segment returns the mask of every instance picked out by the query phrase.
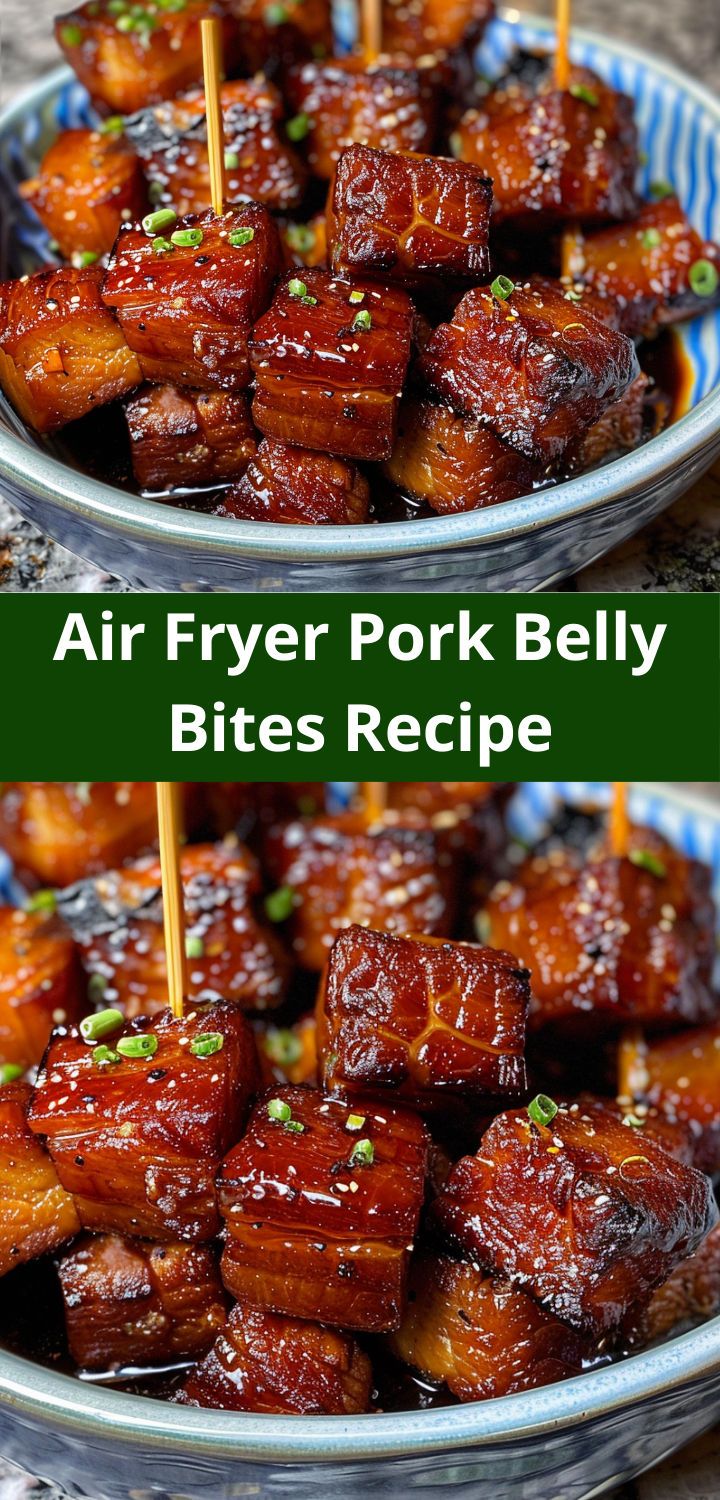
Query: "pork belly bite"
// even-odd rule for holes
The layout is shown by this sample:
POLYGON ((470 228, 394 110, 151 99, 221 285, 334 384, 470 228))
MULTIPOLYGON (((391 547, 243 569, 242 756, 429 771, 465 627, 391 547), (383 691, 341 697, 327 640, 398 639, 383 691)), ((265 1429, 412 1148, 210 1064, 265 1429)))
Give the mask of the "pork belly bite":
POLYGON ((570 451, 568 456, 571 469, 583 471, 622 453, 633 450, 640 446, 646 431, 646 406, 650 385, 648 377, 641 372, 635 379, 618 402, 609 407, 595 424, 586 431, 575 451, 570 451))
POLYGON ((615 300, 621 311, 621 328, 632 337, 651 335, 658 328, 711 309, 720 302, 720 247, 702 240, 693 228, 675 196, 671 195, 643 205, 639 214, 633 221, 597 231, 584 239, 579 249, 582 279, 592 288, 615 300))
POLYGON ((430 53, 440 58, 462 47, 474 47, 478 43, 494 9, 493 0, 454 0, 449 4, 441 0, 419 0, 411 6, 404 0, 383 0, 382 11, 383 51, 390 55, 401 54, 418 61, 430 53))
POLYGON ((78 1021, 81 1014, 82 980, 75 947, 69 931, 53 913, 51 893, 40 892, 34 909, 23 911, 0 906, 0 1064, 19 1067, 24 1071, 40 1062, 54 1026, 78 1021))
POLYGON ((367 520, 369 507, 369 483, 352 464, 325 454, 286 445, 265 437, 241 480, 224 496, 222 513, 238 519, 304 524, 356 524, 367 520))
POLYGON ((391 153, 356 144, 341 152, 331 185, 328 206, 328 242, 330 266, 335 273, 373 275, 419 286, 427 275, 462 280, 485 279, 490 269, 489 236, 492 183, 477 167, 448 159, 406 152, 391 153))
POLYGON ((618 1327, 628 1314, 645 1307, 653 1291, 685 1256, 694 1252, 718 1218, 710 1180, 672 1157, 650 1137, 620 1123, 613 1111, 575 1105, 558 1109, 541 1094, 528 1109, 498 1115, 483 1136, 476 1156, 463 1158, 454 1168, 434 1209, 439 1225, 464 1252, 503 1273, 566 1322, 598 1336, 618 1327))
POLYGON ((463 512, 503 502, 531 492, 542 470, 499 438, 476 418, 459 416, 449 408, 413 394, 403 398, 399 408, 397 440, 385 468, 386 475, 402 493, 427 502, 439 515, 463 512))
POLYGON ((634 1109, 640 1103, 649 1103, 671 1120, 685 1123, 692 1134, 694 1165, 713 1176, 720 1174, 720 1023, 705 1027, 688 1029, 666 1037, 638 1041, 634 1068, 622 1070, 631 1089, 628 1107, 634 1109))
POLYGON ((67 266, 0 283, 0 386, 20 417, 39 434, 54 431, 127 393, 141 381, 140 366, 115 319, 101 299, 102 271, 97 267, 78 268, 67 266))
POLYGON ((429 70, 374 64, 368 67, 360 57, 352 56, 324 61, 307 62, 291 70, 286 83, 286 92, 297 119, 304 123, 303 147, 312 174, 330 180, 342 149, 356 142, 388 152, 426 152, 432 148, 436 127, 437 106, 432 74, 429 70))
POLYGON ((208 1351, 225 1321, 228 1309, 215 1254, 209 1247, 183 1244, 156 1245, 111 1234, 84 1237, 61 1259, 58 1269, 63 1298, 68 1343, 73 1360, 81 1369, 107 1371, 135 1366, 142 1367, 196 1359, 208 1351))
POLYGON ((349 1094, 364 1090, 388 1089, 429 1105, 454 1091, 476 1099, 495 1095, 518 1096, 527 1085, 524 1057, 525 1022, 529 1001, 529 976, 509 954, 471 944, 421 937, 398 937, 353 925, 335 938, 318 999, 318 1046, 323 1086, 332 1093, 349 1094))
POLYGON ((242 390, 249 384, 248 341, 253 324, 269 303, 274 279, 280 268, 280 245, 276 227, 268 211, 259 204, 247 204, 217 216, 210 210, 176 219, 170 210, 160 210, 143 221, 144 228, 126 228, 119 237, 103 284, 104 304, 114 310, 147 380, 202 389, 242 390))
POLYGON ((498 277, 492 286, 470 290, 460 302, 451 321, 436 328, 418 363, 421 373, 433 393, 462 414, 478 418, 525 457, 547 465, 558 460, 570 443, 618 400, 640 370, 632 341, 601 322, 590 310, 568 300, 560 284, 514 286, 509 280, 498 277))
POLYGON ((154 783, 148 782, 6 782, 0 795, 0 845, 7 851, 22 876, 49 886, 62 886, 109 867, 154 844, 157 836, 157 816, 154 783))
POLYGON ((347 1334, 238 1303, 208 1356, 195 1368, 174 1400, 179 1405, 261 1413, 347 1415, 369 1410, 372 1373, 369 1358, 347 1334))
POLYGON ((635 1346, 647 1344, 714 1316, 720 1311, 720 1225, 715 1225, 697 1251, 678 1265, 665 1283, 655 1291, 647 1307, 630 1336, 630 1343, 635 1346))
POLYGON ((241 1301, 276 1312, 369 1332, 388 1331, 398 1326, 404 1309, 407 1270, 424 1194, 430 1138, 415 1114, 395 1107, 360 1103, 351 1107, 309 1089, 288 1087, 266 1093, 255 1106, 243 1141, 225 1158, 218 1182, 218 1197, 227 1232, 221 1272, 227 1289, 241 1301))
POLYGON ((389 458, 394 443, 399 400, 410 357, 414 314, 411 301, 402 290, 360 281, 344 281, 318 270, 308 270, 300 277, 286 276, 276 291, 271 307, 255 326, 250 343, 250 359, 257 382, 252 414, 258 428, 269 438, 360 460, 389 458))
POLYGON ((185 4, 124 6, 119 10, 116 0, 89 0, 56 18, 54 34, 68 62, 99 108, 123 114, 135 111, 150 103, 168 98, 202 80, 202 52, 200 24, 203 17, 217 17, 222 21, 224 65, 231 66, 238 56, 237 29, 220 0, 185 0, 185 4))
POLYGON ((330 0, 291 0, 286 4, 269 6, 266 0, 227 0, 227 7, 238 24, 238 35, 242 58, 242 71, 250 76, 262 71, 284 79, 287 69, 292 65, 312 57, 323 57, 332 53, 334 42, 330 0))
POLYGON ((481 165, 493 178, 494 218, 498 224, 511 224, 516 228, 549 228, 569 221, 594 224, 631 217, 637 210, 635 179, 638 163, 637 135, 634 100, 610 87, 587 69, 573 69, 569 90, 557 90, 549 73, 537 93, 514 78, 485 96, 480 107, 464 114, 452 143, 458 157, 481 165))
POLYGON ((27 1110, 32 1091, 28 1084, 15 1082, 0 1087, 0 1190, 2 1194, 3 1212, 0 1218, 0 1275, 4 1275, 16 1266, 52 1251, 79 1232, 80 1224, 72 1196, 63 1189, 52 1161, 39 1140, 32 1134, 27 1121, 27 1110))
POLYGON ((91 1019, 92 1035, 104 1040, 88 1043, 78 1029, 57 1032, 51 1041, 34 1094, 29 1117, 32 1131, 45 1138, 62 1185, 73 1194, 83 1228, 142 1236, 161 1241, 212 1239, 220 1229, 214 1179, 222 1158, 239 1135, 256 1081, 256 1058, 253 1037, 239 1007, 221 1002, 195 1008, 180 1020, 170 1013, 126 1023, 111 1009, 91 1019))
POLYGON ((717 1006, 710 988, 710 956, 704 899, 700 897, 696 920, 687 911, 693 879, 701 883, 706 872, 692 861, 684 861, 687 883, 685 895, 679 889, 675 873, 648 850, 637 849, 627 859, 599 858, 578 868, 574 860, 563 866, 543 859, 528 862, 515 883, 501 882, 491 896, 487 908, 489 939, 493 945, 507 947, 532 971, 532 1016, 539 1025, 574 1019, 586 1029, 606 1029, 632 1021, 657 1028, 697 1023, 714 1016, 717 1006))
MULTIPOLYGON (((284 105, 279 91, 263 77, 225 82, 221 91, 226 168, 225 193, 229 204, 251 199, 277 211, 287 211, 299 206, 308 174, 302 161, 283 135, 284 105)), ((125 125, 141 160, 157 206, 170 205, 180 215, 203 212, 212 198, 209 169, 204 91, 198 90, 142 111, 125 125)))
MULTIPOLYGON (((258 914, 261 879, 255 858, 240 844, 231 841, 215 845, 190 845, 183 849, 181 859, 188 966, 188 998, 219 998, 249 1010, 267 1010, 279 1005, 285 995, 290 975, 290 962, 279 936, 258 914)), ((90 995, 100 996, 104 1005, 120 1005, 127 1017, 156 1014, 167 1006, 167 977, 159 858, 153 854, 68 891, 60 906, 75 937, 90 980, 90 995)))
POLYGON ((241 476, 257 450, 257 442, 251 418, 249 396, 244 392, 195 392, 168 385, 142 388, 125 406, 134 476, 140 488, 150 491, 206 487, 241 476))
POLYGON ((77 254, 89 262, 110 252, 123 222, 141 217, 147 207, 147 192, 139 159, 120 127, 100 131, 76 129, 61 132, 44 156, 36 177, 23 183, 20 189, 22 197, 29 202, 66 260, 77 254))
POLYGON ((299 820, 279 825, 269 832, 265 848, 268 869, 285 897, 285 911, 295 958, 304 969, 321 970, 338 931, 353 924, 401 934, 409 931, 444 936, 451 928, 454 906, 454 886, 449 854, 442 851, 431 829, 401 825, 368 827, 362 817, 351 813, 305 821, 299 820))
POLYGON ((414 1258, 411 1268, 407 1309, 400 1329, 390 1337, 391 1348, 397 1356, 433 1382, 443 1382, 461 1401, 488 1399, 542 1386, 580 1373, 592 1347, 590 1339, 565 1324, 503 1276, 448 1257, 423 1253, 414 1258))

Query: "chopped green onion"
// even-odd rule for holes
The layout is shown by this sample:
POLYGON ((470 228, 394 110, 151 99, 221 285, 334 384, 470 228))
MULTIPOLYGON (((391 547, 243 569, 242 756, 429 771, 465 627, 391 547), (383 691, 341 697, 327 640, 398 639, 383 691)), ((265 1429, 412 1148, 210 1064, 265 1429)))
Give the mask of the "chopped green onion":
POLYGON ((174 210, 168 207, 159 209, 145 216, 142 221, 142 228, 147 235, 156 235, 167 229, 171 228, 177 221, 177 216, 174 210))
POLYGON ((300 142, 307 136, 311 128, 311 121, 306 113, 300 112, 286 123, 286 132, 289 139, 294 142, 300 142))
MULTIPOLYGON (((96 264, 99 259, 99 253, 88 251, 78 253, 77 262, 78 260, 78 268, 84 269, 96 264)), ((87 804, 89 797, 83 797, 79 795, 79 800, 87 804)), ((90 785, 90 783, 84 783, 78 785, 90 785)))
POLYGON ((60 30, 59 36, 62 45, 70 48, 80 46, 83 41, 83 31, 78 25, 63 25, 60 30))
POLYGON ((306 306, 316 306, 318 301, 317 297, 308 294, 301 298, 302 304, 306 306))
POLYGON ((697 295, 703 297, 713 296, 718 288, 720 277, 716 265, 708 259, 701 258, 691 265, 688 274, 688 278, 691 289, 697 295))
POLYGON ((291 249, 299 253, 308 252, 314 248, 316 237, 315 232, 309 225, 289 225, 286 234, 286 240, 291 249))
POLYGON ((252 242, 256 231, 251 227, 245 228, 241 228, 230 233, 229 237, 229 244, 235 248, 240 247, 252 242))
POLYGON ((509 278, 503 275, 499 275, 493 281, 490 289, 493 296, 500 300, 507 300, 511 295, 515 288, 515 283, 509 278))
POLYGON ((665 878, 667 874, 666 866, 652 851, 640 849, 632 849, 628 855, 631 863, 661 879, 665 878))
POLYGON ((50 889, 42 889, 32 894, 29 898, 25 906, 26 912, 31 913, 42 911, 55 912, 57 905, 57 900, 55 891, 50 889))
POLYGON ((237 169, 240 164, 240 159, 238 153, 233 151, 227 150, 224 154, 224 163, 225 169, 229 171, 237 169))
POLYGON ((87 989, 88 999, 93 1003, 97 1003, 103 998, 107 985, 107 981, 105 977, 98 973, 93 973, 89 978, 87 989))
POLYGON ((89 1043, 99 1041, 104 1037, 118 1030, 124 1023, 124 1018, 121 1012, 114 1008, 109 1008, 83 1018, 80 1024, 80 1032, 83 1040, 89 1043))
POLYGON ((131 34, 139 29, 137 19, 128 13, 120 14, 115 24, 116 30, 123 34, 131 34))
POLYGON ((171 236, 171 240, 174 245, 180 248, 196 248, 203 242, 203 232, 201 228, 192 228, 184 230, 177 230, 171 236))
POLYGON ((284 1101, 278 1098, 272 1098, 267 1105, 267 1111, 268 1117, 272 1120, 287 1124, 292 1118, 292 1112, 290 1106, 284 1101))
POLYGON ((294 1133, 304 1133, 305 1127, 302 1122, 291 1119, 283 1123, 285 1129, 294 1133))
POLYGON ((107 9, 108 14, 113 15, 118 15, 122 14, 128 10, 127 0, 108 0, 107 9))
POLYGON ((156 254, 160 254, 172 251, 173 246, 167 238, 160 236, 153 239, 152 244, 152 249, 156 254))
POLYGON ((157 1037, 151 1034, 125 1037, 119 1039, 117 1045, 117 1051, 123 1057, 131 1059, 152 1057, 158 1051, 158 1042, 157 1037))
POLYGON ((118 134, 123 132, 124 128, 124 117, 120 115, 116 115, 104 120, 100 126, 100 132, 103 134, 118 134))
POLYGON ((352 331, 369 331, 372 326, 372 317, 370 312, 366 309, 362 309, 356 314, 352 324, 352 331))
POLYGON ((346 1122, 346 1129, 350 1131, 356 1131, 362 1129, 366 1120, 365 1116, 352 1113, 348 1115, 346 1122))
POLYGON ((456 159, 461 157, 462 153, 462 138, 459 132, 453 132, 449 137, 449 144, 452 155, 456 159))
POLYGON ((158 8, 167 12, 180 12, 186 8, 187 0, 155 0, 155 3, 158 8))
POLYGON ((19 1078, 23 1075, 24 1070, 22 1066, 15 1064, 5 1064, 0 1067, 0 1086, 11 1083, 19 1078))
POLYGON ((574 83, 570 85, 570 94, 575 98, 585 103, 592 108, 597 108, 599 104, 599 98, 596 92, 587 86, 581 83, 574 83))
POLYGON ((354 1144, 349 1160, 350 1166, 371 1166, 374 1160, 374 1147, 370 1139, 366 1138, 362 1138, 354 1144))
POLYGON ((281 1066, 288 1066, 300 1060, 303 1050, 301 1040, 289 1029, 270 1028, 265 1036, 263 1045, 266 1055, 274 1062, 281 1066))
POLYGON ((361 304, 365 298, 365 293, 359 290, 353 290, 349 295, 348 300, 350 304, 355 305, 361 304))
POLYGON ((652 227, 641 233, 641 243, 644 249, 650 249, 658 247, 662 242, 662 235, 657 229, 652 227))
POLYGON ((224 1036, 220 1033, 208 1033, 197 1036, 190 1044, 190 1051, 194 1056, 202 1058, 211 1056, 221 1051, 224 1045, 224 1036))
POLYGON ((161 202, 165 192, 164 184, 161 181, 155 180, 149 183, 148 188, 148 198, 151 203, 157 204, 161 202))
POLYGON ((651 183, 649 189, 651 195, 654 199, 659 200, 674 196, 675 190, 672 184, 665 180, 658 180, 651 183))
POLYGON ((287 8, 281 4, 269 4, 264 11, 264 19, 266 24, 271 27, 280 26, 287 22, 289 18, 287 8))
POLYGON ((292 912, 294 904, 294 893, 291 887, 285 885, 268 894, 264 904, 267 917, 273 922, 281 922, 286 920, 292 912))
POLYGON ((628 1127, 637 1128, 641 1128, 645 1126, 646 1121, 633 1113, 629 1113, 623 1116, 622 1124, 628 1127))
POLYGON ((94 1048, 93 1055, 93 1062, 99 1065, 110 1065, 119 1063, 121 1061, 120 1054, 116 1051, 103 1044, 94 1048))
POLYGON ((201 958, 204 954, 204 942, 201 936, 186 936, 185 941, 185 950, 187 959, 194 959, 201 958))
POLYGON ((301 280, 297 278, 291 278, 287 287, 288 293, 292 298, 303 299, 308 295, 308 290, 306 284, 301 280))
POLYGON ((553 1100, 546 1095, 541 1093, 536 1096, 527 1107, 527 1112, 532 1122, 542 1126, 548 1126, 558 1112, 558 1107, 553 1100))

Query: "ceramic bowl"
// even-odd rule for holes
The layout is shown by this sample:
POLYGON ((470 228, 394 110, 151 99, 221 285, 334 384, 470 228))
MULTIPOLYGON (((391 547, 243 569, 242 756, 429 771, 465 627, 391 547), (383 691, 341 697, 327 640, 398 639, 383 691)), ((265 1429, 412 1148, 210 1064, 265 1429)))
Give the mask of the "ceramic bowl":
MULTIPOLYGON (((697 479, 720 450, 720 312, 712 312, 684 328, 681 335, 692 369, 691 411, 678 422, 642 448, 598 470, 529 497, 466 514, 393 524, 347 527, 300 527, 221 519, 142 499, 69 467, 24 430, 5 403, 0 404, 0 486, 17 507, 45 531, 76 552, 138 587, 194 591, 418 591, 533 590, 551 585, 595 559, 640 528, 697 479)), ((720 238, 720 103, 689 77, 627 45, 578 29, 573 40, 574 56, 635 97, 646 164, 644 180, 671 179, 698 230, 707 238, 720 238)), ((32 172, 57 129, 88 121, 87 97, 64 68, 41 80, 0 118, 0 186, 5 224, 5 267, 17 272, 37 264, 43 241, 34 217, 20 202, 14 185, 32 172)), ((553 35, 548 23, 506 11, 489 28, 477 61, 482 72, 495 75, 515 45, 549 48, 553 35)))
MULTIPOLYGON (((406 1500, 412 1495, 447 1493, 471 1500, 586 1500, 626 1481, 711 1426, 720 1416, 720 1318, 616 1365, 525 1394, 431 1411, 341 1418, 260 1417, 180 1408, 78 1381, 0 1351, 0 1454, 69 1494, 100 1500, 233 1500, 301 1500, 406 1500)), ((632 791, 632 819, 658 828, 687 853, 711 863, 720 888, 720 804, 665 787, 639 786, 632 791)), ((559 796, 580 803, 607 797, 606 783, 525 783, 510 808, 513 831, 530 839, 559 796)))

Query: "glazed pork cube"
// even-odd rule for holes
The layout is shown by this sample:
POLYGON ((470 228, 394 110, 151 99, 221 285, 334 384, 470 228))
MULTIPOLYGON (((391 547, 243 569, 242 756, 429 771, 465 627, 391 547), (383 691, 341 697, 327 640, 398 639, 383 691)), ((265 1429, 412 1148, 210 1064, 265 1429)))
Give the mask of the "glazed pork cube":
MULTIPOLYGON (((224 844, 192 844, 182 850, 181 861, 185 916, 188 996, 193 999, 221 998, 243 1009, 264 1011, 278 1006, 285 996, 291 967, 278 933, 261 917, 258 905, 262 885, 256 859, 232 838, 224 844)), ((153 854, 69 890, 61 900, 61 910, 76 939, 90 981, 89 994, 101 997, 104 1006, 119 1005, 128 1017, 154 1015, 167 1005, 167 971, 163 925, 160 862, 153 854)))
POLYGON ((214 1251, 208 1247, 183 1244, 155 1245, 114 1234, 85 1235, 58 1263, 70 1354, 78 1367, 89 1371, 151 1366, 198 1359, 209 1350, 226 1320, 227 1304, 214 1251))
POLYGON ((267 312, 255 325, 250 343, 250 359, 257 383, 252 416, 263 434, 275 440, 358 460, 388 459, 394 443, 399 400, 410 357, 414 315, 412 304, 404 291, 364 281, 343 281, 317 269, 284 277, 267 312))
POLYGON ((155 788, 153 782, 5 782, 0 793, 0 844, 9 854, 22 878, 60 887, 106 868, 156 843, 157 819, 155 788))
POLYGON ((332 53, 334 42, 330 0, 285 0, 281 3, 268 5, 267 0, 228 0, 228 8, 238 23, 238 36, 243 72, 249 76, 262 72, 283 78, 289 67, 306 59, 323 57, 332 53))
POLYGON ((301 121, 304 132, 303 145, 309 167, 315 176, 329 181, 342 150, 355 142, 389 152, 426 152, 432 149, 436 128, 437 103, 434 94, 432 75, 426 70, 377 64, 366 66, 363 59, 355 56, 305 63, 291 70, 285 87, 296 121, 301 121))
POLYGON ((633 99, 613 89, 588 70, 574 69, 569 90, 556 90, 552 76, 547 74, 538 90, 525 87, 515 79, 484 96, 479 109, 472 109, 462 117, 452 144, 458 157, 486 169, 493 180, 495 222, 500 225, 511 224, 516 230, 540 228, 542 232, 564 223, 598 224, 631 217, 638 210, 635 181, 638 164, 637 134, 633 99))
POLYGON ((79 1232, 80 1224, 72 1196, 64 1190, 51 1160, 40 1141, 32 1134, 27 1121, 27 1111, 32 1090, 27 1083, 13 1082, 0 1087, 0 1190, 2 1194, 3 1213, 0 1219, 0 1275, 4 1275, 18 1265, 55 1250, 79 1232))
POLYGON ((687 894, 678 893, 675 875, 648 850, 631 850, 630 858, 603 857, 576 868, 574 860, 564 867, 542 857, 522 868, 515 883, 501 882, 492 894, 487 909, 489 942, 509 948, 532 971, 533 1019, 539 1024, 574 1021, 585 1030, 616 1028, 618 1024, 637 1023, 660 1029, 686 1024, 696 1024, 714 1016, 717 1007, 710 988, 711 957, 701 901, 697 922, 683 912, 694 878, 701 884, 707 872, 686 860, 687 894))
MULTIPOLYGON (((302 199, 307 175, 305 165, 285 138, 283 130, 284 105, 279 91, 262 77, 224 83, 221 94, 226 165, 225 196, 233 205, 245 199, 262 203, 276 212, 296 208, 302 199)), ((125 126, 140 156, 156 205, 171 205, 179 215, 204 212, 211 200, 204 91, 196 91, 141 112, 125 126)))
POLYGON ((689 1128, 693 1142, 693 1161, 699 1169, 715 1177, 720 1171, 720 1022, 706 1027, 687 1029, 668 1036, 638 1041, 634 1068, 628 1071, 627 1066, 622 1070, 621 1085, 627 1080, 629 1091, 628 1108, 638 1109, 638 1100, 655 1107, 672 1121, 682 1122, 689 1128))
POLYGON ((367 520, 369 505, 369 483, 354 465, 326 454, 301 448, 291 447, 265 437, 241 480, 224 496, 222 513, 239 519, 301 524, 356 524, 367 520))
POLYGON ((263 1309, 368 1332, 386 1331, 398 1327, 404 1307, 408 1264, 424 1196, 429 1139, 422 1121, 408 1110, 359 1102, 351 1107, 306 1088, 285 1087, 262 1096, 254 1108, 245 1137, 224 1161, 218 1184, 218 1196, 227 1234, 221 1272, 230 1295, 263 1309))
POLYGON ((222 23, 224 64, 230 68, 238 56, 237 29, 220 0, 184 0, 183 4, 122 3, 117 0, 89 0, 57 18, 54 32, 64 55, 99 109, 125 114, 174 95, 202 80, 202 52, 200 24, 204 17, 218 17, 222 23))
POLYGON ((562 1322, 504 1276, 488 1272, 467 1262, 425 1253, 414 1258, 410 1276, 408 1304, 403 1323, 390 1341, 393 1352, 427 1379, 445 1385, 461 1401, 483 1400, 535 1388, 581 1373, 591 1349, 591 1339, 562 1322))
POLYGON ((341 152, 331 185, 328 206, 328 244, 330 267, 336 274, 376 276, 418 286, 429 276, 462 280, 483 280, 490 270, 489 236, 492 183, 477 167, 447 159, 407 152, 379 151, 368 146, 354 144, 341 152))
POLYGON ((147 380, 206 390, 242 390, 249 385, 248 340, 254 323, 268 305, 275 277, 280 268, 280 245, 276 227, 268 211, 258 203, 226 210, 219 218, 211 210, 176 220, 171 209, 162 209, 145 219, 142 228, 127 228, 120 234, 103 284, 105 306, 113 310, 147 380))
POLYGON ((383 0, 382 11, 383 48, 386 53, 403 55, 418 61, 430 54, 438 56, 477 44, 494 9, 493 0, 452 0, 451 5, 444 0, 418 0, 411 6, 404 0, 383 0))
POLYGON ((41 892, 28 912, 0 906, 0 1066, 9 1064, 24 1071, 40 1062, 54 1026, 78 1021, 81 1013, 81 975, 75 947, 69 931, 54 913, 52 893, 41 892))
POLYGON ((126 1233, 163 1242, 211 1240, 220 1229, 214 1180, 222 1158, 238 1138, 256 1082, 256 1058, 253 1037, 238 1006, 221 1002, 191 1009, 184 1018, 174 1018, 170 1012, 126 1023, 112 1008, 89 1019, 92 1041, 75 1028, 58 1031, 51 1041, 38 1080, 29 1115, 31 1130, 45 1138, 63 1188, 73 1194, 82 1226, 89 1230, 126 1233))
POLYGON ((720 1310, 720 1225, 715 1225, 697 1251, 679 1264, 665 1283, 656 1290, 637 1325, 632 1331, 630 1341, 632 1345, 647 1344, 671 1334, 679 1334, 683 1329, 715 1316, 720 1310))
POLYGON ((635 220, 597 231, 584 239, 579 250, 582 278, 592 288, 615 300, 621 311, 621 327, 632 337, 649 336, 660 327, 706 311, 720 302, 720 247, 702 240, 693 228, 675 196, 671 195, 644 205, 635 220))
POLYGON ((547 465, 560 459, 566 448, 620 398, 640 371, 634 348, 629 338, 604 324, 587 309, 566 300, 561 284, 515 286, 502 276, 490 286, 469 291, 457 306, 452 321, 436 328, 418 364, 432 392, 459 413, 478 418, 525 457, 547 465))
POLYGON ((567 1323, 600 1337, 646 1305, 654 1289, 665 1281, 677 1264, 697 1248, 718 1218, 710 1179, 676 1160, 650 1137, 620 1123, 615 1112, 576 1104, 559 1108, 541 1094, 527 1109, 499 1114, 483 1135, 477 1155, 463 1158, 454 1168, 434 1209, 440 1227, 466 1254, 504 1274, 567 1323))
POLYGON ((172 385, 146 385, 129 400, 125 409, 130 441, 133 472, 140 489, 157 492, 177 489, 209 487, 241 476, 256 453, 257 443, 251 419, 249 397, 245 392, 201 391, 182 390, 172 385))
POLYGON ((369 1410, 372 1373, 369 1359, 351 1337, 338 1331, 238 1303, 208 1355, 189 1376, 175 1400, 179 1405, 261 1413, 307 1415, 351 1415, 369 1410))
POLYGON ((50 433, 129 392, 141 381, 140 367, 117 322, 101 300, 102 271, 96 267, 68 267, 42 271, 15 281, 0 282, 0 386, 20 417, 38 433, 50 433))
POLYGON ((586 431, 574 452, 570 451, 568 456, 570 468, 582 471, 607 461, 612 457, 639 447, 648 428, 647 402, 650 384, 649 378, 641 372, 628 388, 619 401, 608 408, 594 425, 586 431))
POLYGON ((508 840, 504 809, 515 788, 512 782, 449 782, 393 782, 388 785, 388 806, 395 817, 420 819, 428 825, 441 844, 444 858, 449 853, 460 879, 471 879, 473 891, 485 893, 497 877, 498 862, 503 859, 508 840))
POLYGON ((540 468, 499 438, 476 418, 459 416, 448 407, 411 394, 403 398, 399 410, 397 440, 391 456, 385 466, 385 473, 401 493, 426 502, 439 514, 459 513, 503 502, 531 492, 541 473, 540 468))
POLYGON ((66 260, 78 255, 87 263, 111 251, 122 223, 142 216, 147 206, 147 192, 139 159, 118 123, 118 128, 100 130, 71 129, 61 132, 44 156, 36 177, 23 183, 20 190, 24 199, 29 202, 66 260))
POLYGON ((284 899, 294 955, 302 968, 321 971, 338 931, 355 924, 393 933, 417 932, 444 936, 451 928, 454 910, 453 873, 449 855, 443 853, 434 834, 427 828, 399 824, 369 827, 361 816, 351 813, 305 821, 299 820, 275 826, 267 836, 265 850, 267 867, 284 899))
POLYGON ((323 1086, 332 1094, 349 1095, 361 1091, 390 1090, 420 1103, 437 1104, 452 1091, 479 1099, 496 1095, 521 1096, 527 1083, 524 1059, 525 1023, 529 1002, 529 976, 510 955, 477 945, 424 937, 401 937, 353 926, 338 935, 331 950, 318 1001, 318 1046, 323 1086))

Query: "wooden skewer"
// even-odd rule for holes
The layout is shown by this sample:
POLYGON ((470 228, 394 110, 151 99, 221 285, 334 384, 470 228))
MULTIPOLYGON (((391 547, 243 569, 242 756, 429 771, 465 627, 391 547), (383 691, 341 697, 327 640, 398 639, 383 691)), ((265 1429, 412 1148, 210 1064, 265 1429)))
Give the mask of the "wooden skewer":
POLYGON ((361 10, 361 26, 362 46, 366 64, 374 63, 382 50, 382 0, 360 0, 361 10))
POLYGON ((372 824, 382 820, 387 806, 387 782, 361 782, 359 787, 361 796, 363 809, 367 823, 372 824))
POLYGON ((201 31, 208 151, 211 186, 211 196, 213 211, 218 216, 222 214, 225 194, 225 169, 223 120, 221 102, 221 82, 222 70, 221 47, 221 23, 217 17, 206 17, 201 22, 201 31))
POLYGON ((572 224, 563 231, 561 242, 561 279, 567 283, 571 283, 580 278, 584 269, 583 238, 580 226, 576 224, 572 224))
POLYGON ((180 846, 178 812, 179 801, 173 782, 156 782, 163 903, 164 930, 170 1007, 175 1017, 182 1018, 187 982, 183 893, 180 871, 180 846))
POLYGON ((618 1101, 625 1109, 630 1109, 637 1100, 643 1098, 649 1086, 649 1078, 646 1064, 647 1046, 643 1031, 640 1027, 630 1027, 622 1034, 618 1048, 618 1101))
POLYGON ((627 854, 630 832, 630 825, 627 802, 628 782, 612 782, 612 799, 609 820, 609 830, 611 851, 615 856, 622 857, 627 854))
POLYGON ((570 80, 570 70, 569 47, 571 20, 571 0, 557 0, 556 10, 557 28, 555 64, 555 77, 556 87, 561 90, 567 90, 570 80))

